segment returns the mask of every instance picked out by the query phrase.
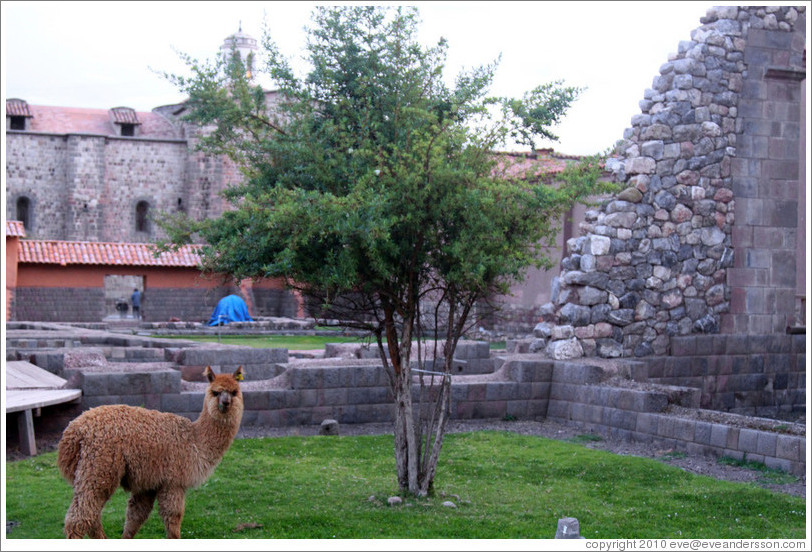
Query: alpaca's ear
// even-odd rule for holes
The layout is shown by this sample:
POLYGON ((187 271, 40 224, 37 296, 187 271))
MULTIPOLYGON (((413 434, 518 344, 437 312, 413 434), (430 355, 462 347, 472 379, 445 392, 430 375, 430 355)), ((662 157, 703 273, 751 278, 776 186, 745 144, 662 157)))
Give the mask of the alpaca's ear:
POLYGON ((237 370, 233 373, 235 380, 239 381, 243 381, 244 377, 244 371, 242 366, 239 366, 237 370))
POLYGON ((204 371, 204 374, 209 382, 213 382, 215 375, 210 366, 207 366, 204 371))

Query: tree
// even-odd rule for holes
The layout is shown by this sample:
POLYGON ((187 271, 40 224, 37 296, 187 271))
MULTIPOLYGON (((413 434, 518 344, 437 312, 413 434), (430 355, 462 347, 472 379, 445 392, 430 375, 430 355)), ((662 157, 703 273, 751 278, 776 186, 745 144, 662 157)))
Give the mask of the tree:
POLYGON ((226 192, 234 207, 215 220, 165 219, 162 224, 175 243, 197 236, 205 243, 202 252, 206 269, 242 278, 284 277, 289 286, 321 305, 349 327, 366 329, 375 338, 397 411, 394 432, 398 483, 404 492, 425 496, 431 489, 450 411, 452 361, 457 343, 471 321, 475 307, 522 278, 528 266, 550 265, 543 248, 553 244, 560 215, 575 201, 597 190, 598 166, 596 160, 569 169, 559 186, 544 185, 510 171, 494 152, 510 137, 531 147, 535 138, 554 138, 548 126, 560 119, 581 90, 556 83, 540 86, 519 100, 487 96, 497 63, 488 64, 460 74, 451 88, 442 81, 446 41, 426 49, 416 42, 418 15, 414 8, 352 7, 316 8, 308 34, 309 72, 303 80, 295 75, 266 30, 263 43, 267 71, 279 86, 278 102, 269 106, 264 91, 249 81, 238 57, 201 64, 186 57, 192 77, 166 76, 189 96, 190 120, 210 130, 202 145, 211 152, 228 155, 244 167, 245 183, 226 192), (436 338, 428 343, 420 339, 429 329, 436 338))

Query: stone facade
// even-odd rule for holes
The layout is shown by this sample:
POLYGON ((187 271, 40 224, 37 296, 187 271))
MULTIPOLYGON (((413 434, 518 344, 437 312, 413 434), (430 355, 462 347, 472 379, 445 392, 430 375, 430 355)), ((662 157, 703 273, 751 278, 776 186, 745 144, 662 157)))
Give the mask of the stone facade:
POLYGON ((552 303, 543 333, 550 339, 549 350, 557 358, 584 354, 604 357, 668 355, 673 337, 699 333, 783 333, 796 316, 796 293, 803 293, 805 273, 797 269, 796 262, 804 262, 798 243, 803 234, 797 207, 803 186, 799 178, 804 166, 805 137, 800 133, 801 113, 805 106, 801 83, 805 78, 805 7, 726 7, 711 8, 699 27, 662 68, 640 103, 641 113, 633 117, 614 158, 606 164, 624 189, 599 208, 588 211, 581 236, 568 241, 568 256, 562 260, 562 273, 553 286, 552 303))
MULTIPOLYGON (((144 136, 124 137, 114 136, 112 127, 107 136, 47 130, 7 131, 6 183, 7 219, 18 219, 17 206, 19 198, 27 198, 30 206, 26 230, 28 238, 85 241, 148 243, 162 236, 159 228, 150 221, 141 228, 136 222, 138 202, 146 202, 150 213, 184 211, 196 220, 220 215, 227 206, 218 193, 239 181, 239 171, 228 159, 194 152, 197 142, 193 130, 178 120, 167 119, 165 123, 178 136, 191 135, 189 139, 144 136)), ((45 107, 31 106, 35 113, 45 107)), ((164 118, 156 109, 152 115, 164 118)))

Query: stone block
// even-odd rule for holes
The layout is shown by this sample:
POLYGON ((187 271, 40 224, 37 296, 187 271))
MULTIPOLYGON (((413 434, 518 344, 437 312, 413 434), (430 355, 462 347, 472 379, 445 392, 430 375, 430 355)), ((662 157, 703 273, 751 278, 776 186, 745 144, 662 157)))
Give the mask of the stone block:
POLYGON ((162 371, 153 372, 149 374, 149 387, 151 392, 164 394, 169 393, 179 393, 181 390, 181 372, 177 370, 164 370, 162 371))
POLYGON ((531 405, 531 401, 519 400, 508 400, 506 403, 506 415, 518 419, 527 419, 535 416, 535 412, 531 405))
POLYGON ((582 357, 584 353, 583 349, 579 341, 574 337, 570 338, 570 339, 558 341, 553 341, 549 343, 546 350, 548 355, 554 359, 559 360, 569 359, 582 357))
POLYGON ((757 440, 757 453, 765 456, 766 457, 772 457, 776 456, 777 434, 769 432, 760 431, 757 440))
POLYGON ((650 436, 657 435, 658 433, 658 420, 659 416, 655 414, 644 412, 638 414, 636 421, 636 427, 634 428, 636 432, 650 436))
POLYGON ((346 403, 358 405, 363 404, 383 404, 391 402, 391 397, 388 388, 380 387, 372 387, 368 388, 350 388, 346 389, 347 398, 346 403))
POLYGON ((486 400, 493 401, 513 400, 518 399, 517 384, 513 383, 489 382, 486 387, 486 400))
POLYGON ((525 401, 528 405, 528 416, 532 419, 537 419, 546 418, 549 404, 548 394, 538 399, 532 399, 525 401))
POLYGON ((100 396, 109 395, 110 393, 108 389, 108 374, 100 373, 86 373, 88 372, 82 374, 81 385, 84 397, 100 396))
POLYGON ((793 464, 791 461, 783 459, 767 456, 765 456, 764 461, 765 466, 768 468, 786 473, 791 473, 793 469, 793 464))
POLYGON ((454 354, 454 358, 463 360, 474 359, 488 359, 490 355, 490 347, 488 342, 484 341, 459 341, 454 354))
POLYGON ((265 410, 269 409, 269 395, 267 391, 243 391, 243 397, 245 410, 265 410))
POLYGON ((712 445, 712 436, 713 424, 705 422, 698 421, 695 425, 695 430, 694 441, 699 444, 704 445, 712 445))
POLYGON ((348 398, 348 389, 342 388, 332 388, 328 389, 324 389, 320 397, 321 404, 328 406, 334 406, 345 405, 349 403, 354 404, 357 403, 351 403, 348 398))
POLYGON ((295 367, 290 367, 287 371, 289 379, 289 387, 294 390, 301 389, 310 389, 323 387, 323 370, 317 368, 295 367))
POLYGON ((744 428, 739 430, 738 442, 736 448, 741 451, 749 454, 752 453, 756 453, 758 449, 758 443, 759 431, 744 428))
POLYGON ((803 462, 805 459, 805 443, 806 439, 804 437, 789 435, 778 435, 776 441, 776 446, 775 457, 785 459, 794 462, 803 462))
POLYGON ((566 420, 572 419, 570 410, 572 403, 551 398, 548 402, 547 413, 547 417, 551 419, 566 420))

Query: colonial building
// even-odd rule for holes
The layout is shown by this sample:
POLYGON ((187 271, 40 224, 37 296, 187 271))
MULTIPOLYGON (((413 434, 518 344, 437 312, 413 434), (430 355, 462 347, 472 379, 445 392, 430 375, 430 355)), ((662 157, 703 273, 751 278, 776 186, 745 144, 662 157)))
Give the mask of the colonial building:
MULTIPOLYGON (((50 244, 44 249, 78 252, 71 264, 82 264, 82 253, 93 248, 92 244, 135 244, 139 251, 164 235, 153 221, 152 214, 184 212, 196 221, 219 216, 228 206, 219 193, 242 180, 238 167, 226 157, 206 154, 196 150, 203 129, 183 121, 186 104, 164 105, 144 113, 125 106, 93 109, 29 104, 24 98, 6 99, 6 220, 19 222, 27 239, 50 244)), ((114 303, 130 284, 151 287, 159 280, 141 273, 144 266, 136 259, 125 259, 134 249, 123 248, 107 271, 109 276, 93 284, 94 307, 81 313, 79 309, 37 309, 41 301, 10 301, 10 315, 17 319, 38 319, 87 320, 115 314, 114 303), (118 276, 127 276, 121 291, 114 282, 118 276), (119 268, 128 265, 127 275, 119 268)), ((507 322, 532 328, 537 318, 537 308, 548 300, 552 273, 532 270, 525 284, 512 296, 500 298, 506 307, 507 322)), ((245 299, 258 309, 257 315, 286 316, 299 311, 294 297, 282 296, 278 285, 257 285, 243 290, 254 290, 261 295, 245 299)), ((549 178, 574 159, 548 150, 541 150, 532 154, 507 154, 524 158, 517 167, 538 166, 540 179, 549 178)), ((240 55, 250 73, 258 42, 241 30, 225 39, 221 47, 222 55, 240 55)), ((41 297, 44 292, 55 305, 68 305, 58 298, 69 291, 60 288, 60 277, 39 280, 52 286, 49 291, 32 291, 38 280, 29 280, 13 297, 41 297)), ((145 317, 154 320, 194 312, 198 318, 201 310, 177 303, 174 309, 145 309, 145 317)), ((24 274, 29 274, 35 264, 44 269, 64 266, 65 257, 55 256, 21 260, 24 274)), ((202 304, 209 306, 225 290, 209 292, 202 304)), ((196 295, 174 290, 173 295, 194 303, 196 295)), ((91 263, 99 271, 106 261, 101 257, 91 263)), ((571 235, 571 225, 567 225, 559 246, 571 235)), ((276 101, 275 91, 268 91, 268 103, 276 101)))

